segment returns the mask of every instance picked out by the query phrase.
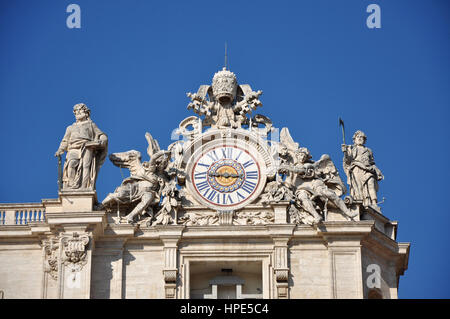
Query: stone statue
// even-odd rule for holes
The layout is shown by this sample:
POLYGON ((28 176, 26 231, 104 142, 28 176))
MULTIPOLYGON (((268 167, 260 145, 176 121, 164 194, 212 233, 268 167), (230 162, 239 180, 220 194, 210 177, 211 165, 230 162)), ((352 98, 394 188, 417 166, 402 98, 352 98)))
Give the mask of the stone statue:
POLYGON ((67 151, 63 172, 63 190, 95 190, 95 185, 98 172, 106 157, 108 139, 105 133, 102 132, 90 118, 90 109, 84 104, 81 103, 74 106, 73 111, 76 119, 75 123, 67 127, 65 134, 55 155, 57 157, 67 151))
POLYGON ((342 195, 345 191, 345 187, 337 174, 337 170, 328 155, 323 155, 319 160, 315 162, 311 160, 311 156, 307 148, 301 147, 296 153, 296 164, 289 166, 280 166, 282 172, 290 172, 291 178, 287 179, 288 185, 293 187, 295 191, 295 196, 296 204, 312 215, 316 224, 323 219, 316 209, 317 204, 313 201, 320 198, 324 203, 324 210, 327 210, 327 202, 330 201, 343 213, 349 217, 355 217, 356 213, 352 213, 347 207, 342 199, 337 195, 342 195))
MULTIPOLYGON (((120 186, 112 193, 108 194, 101 204, 105 207, 112 206, 118 203, 120 204, 135 205, 133 209, 125 218, 128 223, 132 223, 135 217, 148 213, 150 216, 150 222, 154 215, 154 211, 158 211, 161 198, 165 195, 173 197, 177 194, 173 187, 167 188, 173 184, 169 184, 175 174, 168 169, 171 151, 160 150, 158 143, 149 133, 145 134, 149 145, 147 151, 151 161, 141 163, 141 153, 137 151, 133 150, 121 153, 114 153, 110 155, 110 159, 115 166, 122 167, 127 167, 130 171, 130 177, 124 179, 120 186)), ((169 204, 163 206, 164 209, 170 211, 169 205, 173 205, 173 200, 169 200, 169 204)))
POLYGON ((287 128, 283 128, 280 134, 280 142, 279 149, 280 163, 278 173, 283 176, 282 181, 271 182, 273 187, 266 189, 266 193, 262 197, 264 202, 271 198, 282 198, 288 200, 293 200, 295 206, 290 208, 291 219, 304 221, 311 219, 311 224, 316 224, 323 220, 321 214, 325 215, 327 209, 328 201, 332 202, 343 214, 351 218, 355 217, 356 213, 352 213, 347 207, 344 202, 339 196, 343 195, 346 191, 345 185, 340 178, 337 170, 335 166, 328 155, 324 155, 316 162, 311 160, 312 157, 308 149, 304 147, 299 147, 298 143, 294 142, 287 128), (323 210, 322 212, 318 201, 319 199, 323 204, 323 210), (295 213, 301 217, 298 218, 292 218, 295 213), (291 192, 281 191, 288 188, 291 192), (305 218, 308 215, 313 218, 305 218), (276 189, 281 190, 278 193, 276 189))
POLYGON ((354 200, 362 202, 365 206, 371 205, 378 208, 377 201, 378 182, 384 178, 380 170, 376 167, 372 151, 365 146, 367 139, 366 135, 361 131, 357 130, 353 136, 354 145, 342 145, 342 150, 344 154, 344 158, 343 162, 344 170, 347 176, 347 182, 350 187, 350 194, 354 200))
POLYGON ((238 85, 235 74, 225 68, 215 74, 211 86, 207 85, 202 85, 196 93, 186 93, 191 100, 187 108, 192 110, 200 116, 205 116, 201 126, 210 126, 214 128, 239 128, 243 125, 249 125, 249 120, 248 116, 255 109, 263 104, 258 100, 263 91, 254 92, 248 84, 238 85))

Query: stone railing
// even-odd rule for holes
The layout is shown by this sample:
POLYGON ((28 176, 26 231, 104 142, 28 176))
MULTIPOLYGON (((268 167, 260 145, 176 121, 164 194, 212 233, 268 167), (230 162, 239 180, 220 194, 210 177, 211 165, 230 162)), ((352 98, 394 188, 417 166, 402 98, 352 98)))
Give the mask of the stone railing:
POLYGON ((45 222, 45 208, 43 204, 39 203, 30 203, 8 204, 4 204, 0 203, 0 226, 5 225, 26 225, 31 222, 45 222))

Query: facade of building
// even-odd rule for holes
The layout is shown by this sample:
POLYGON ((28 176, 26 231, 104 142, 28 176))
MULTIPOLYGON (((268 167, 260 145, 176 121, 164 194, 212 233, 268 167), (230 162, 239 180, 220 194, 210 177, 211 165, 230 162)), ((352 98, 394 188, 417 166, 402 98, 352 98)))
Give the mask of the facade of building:
POLYGON ((90 110, 83 103, 74 106, 76 122, 67 129, 56 156, 66 155, 60 175, 60 190, 56 199, 43 199, 41 203, 0 204, 0 289, 4 298, 157 298, 398 298, 399 277, 407 270, 410 244, 396 242, 397 223, 383 215, 377 201, 378 183, 383 177, 373 160, 372 151, 365 146, 366 137, 360 130, 354 134, 354 145, 343 145, 344 165, 349 192, 330 157, 326 154, 314 161, 307 148, 295 143, 286 127, 279 132, 268 117, 253 112, 261 106, 260 91, 253 91, 249 85, 238 84, 235 74, 224 68, 215 74, 211 85, 201 85, 197 93, 187 95, 192 99, 187 107, 197 114, 181 121, 178 131, 180 138, 165 150, 147 133, 149 161, 142 161, 142 154, 136 150, 110 154, 109 158, 116 166, 130 169, 130 175, 104 199, 98 199, 95 189, 96 178, 108 151, 108 137, 90 119, 90 110))

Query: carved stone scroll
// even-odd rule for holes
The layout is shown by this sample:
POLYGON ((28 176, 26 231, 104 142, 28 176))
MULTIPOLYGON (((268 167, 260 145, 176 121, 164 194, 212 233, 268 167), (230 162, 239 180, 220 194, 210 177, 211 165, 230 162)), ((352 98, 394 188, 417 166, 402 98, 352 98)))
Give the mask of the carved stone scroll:
POLYGON ((52 279, 57 280, 58 276, 58 264, 59 260, 58 256, 60 247, 59 238, 54 236, 43 241, 43 245, 45 253, 45 258, 44 271, 49 274, 52 279))

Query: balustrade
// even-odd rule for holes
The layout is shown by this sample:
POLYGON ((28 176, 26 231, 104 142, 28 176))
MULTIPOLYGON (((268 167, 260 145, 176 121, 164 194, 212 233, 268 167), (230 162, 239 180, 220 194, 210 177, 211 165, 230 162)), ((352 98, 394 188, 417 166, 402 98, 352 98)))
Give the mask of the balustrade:
POLYGON ((45 209, 43 205, 39 203, 29 203, 25 204, 0 204, 0 226, 5 225, 26 225, 32 222, 45 222, 45 209))

